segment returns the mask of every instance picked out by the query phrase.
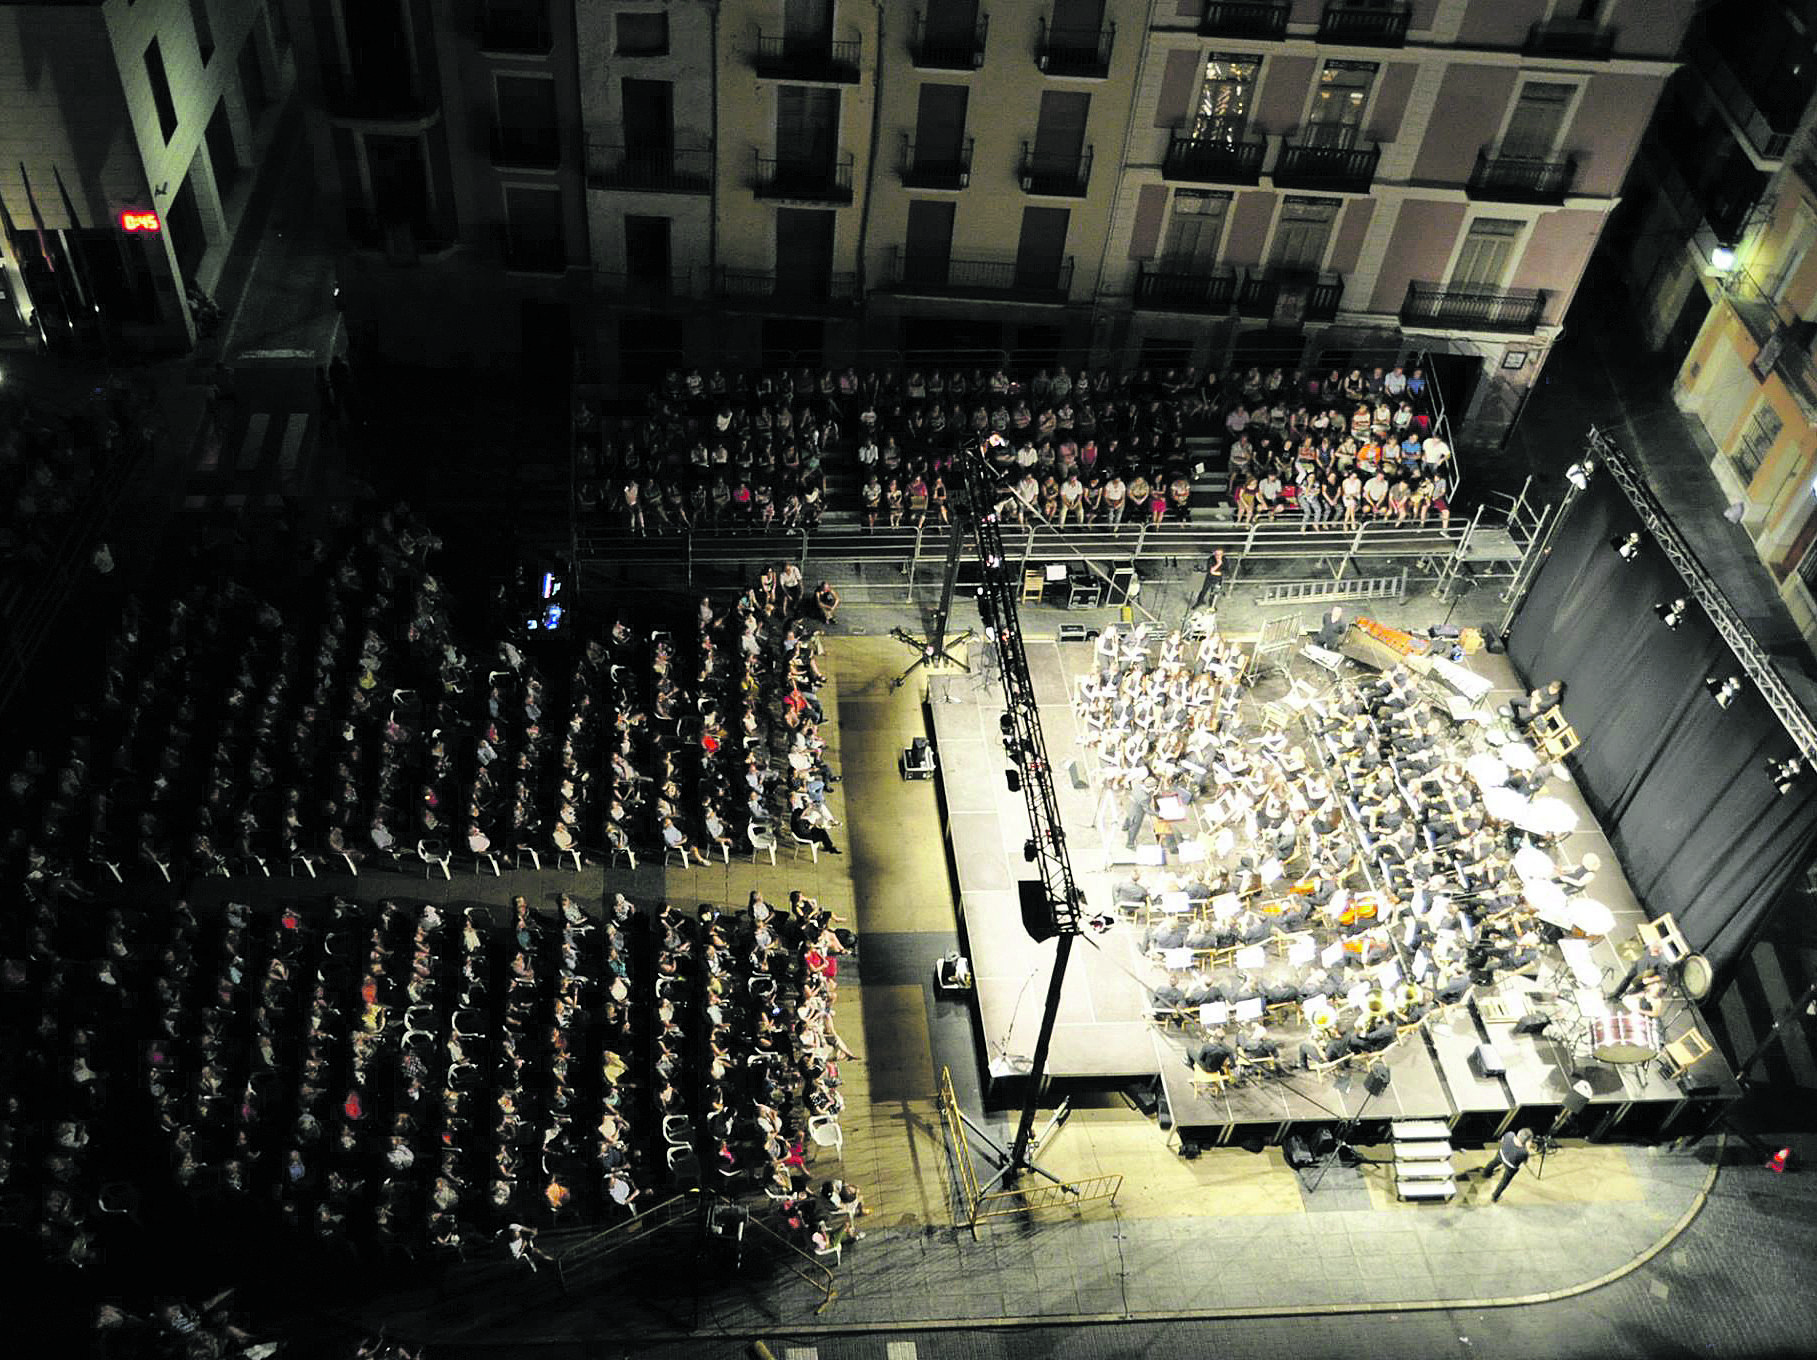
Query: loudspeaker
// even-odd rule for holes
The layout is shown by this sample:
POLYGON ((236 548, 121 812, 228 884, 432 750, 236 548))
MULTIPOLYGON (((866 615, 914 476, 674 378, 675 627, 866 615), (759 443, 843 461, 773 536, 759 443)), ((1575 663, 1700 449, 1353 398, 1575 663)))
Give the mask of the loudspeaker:
POLYGON ((1365 1091, 1372 1097, 1381 1095, 1390 1085, 1391 1077, 1390 1071, 1385 1065, 1378 1062, 1371 1065, 1367 1070, 1364 1082, 1365 1091))
POLYGON ((1485 633, 1484 638, 1484 647, 1486 652, 1493 655, 1499 655, 1506 652, 1506 641, 1502 636, 1492 633, 1485 633))
POLYGON ((1517 1035, 1527 1035, 1538 1036, 1543 1034, 1550 1022, 1551 1017, 1542 1013, 1531 1012, 1522 1016, 1515 1026, 1513 1032, 1517 1035))
POLYGON ((1018 883, 1021 913, 1025 929, 1032 939, 1039 942, 1055 937, 1059 933, 1053 910, 1044 884, 1039 881, 1024 880, 1018 883))
POLYGON ((1089 786, 1088 781, 1082 770, 1080 760, 1074 759, 1068 762, 1066 767, 1073 786, 1077 790, 1086 790, 1089 786))
POLYGON ((1298 1134, 1288 1137, 1285 1147, 1285 1155, 1289 1166, 1297 1170, 1312 1166, 1315 1160, 1312 1150, 1298 1134))
POLYGON ((1586 1108, 1594 1092, 1589 1083, 1581 1080, 1572 1083, 1563 1100, 1561 1110, 1561 1119, 1576 1116, 1586 1108))

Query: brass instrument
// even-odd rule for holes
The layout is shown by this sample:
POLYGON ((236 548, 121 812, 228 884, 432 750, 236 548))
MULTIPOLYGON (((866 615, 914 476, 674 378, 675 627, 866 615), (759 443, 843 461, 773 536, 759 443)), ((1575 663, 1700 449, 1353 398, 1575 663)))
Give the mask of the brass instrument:
POLYGON ((1384 990, 1378 988, 1370 993, 1365 999, 1364 1008, 1367 1015, 1372 1019, 1379 1019, 1387 1013, 1388 1007, 1388 998, 1384 990))
POLYGON ((1423 1000, 1423 990, 1418 984, 1410 980, 1401 982, 1396 994, 1396 1014, 1404 1017, 1420 1005, 1423 1000))

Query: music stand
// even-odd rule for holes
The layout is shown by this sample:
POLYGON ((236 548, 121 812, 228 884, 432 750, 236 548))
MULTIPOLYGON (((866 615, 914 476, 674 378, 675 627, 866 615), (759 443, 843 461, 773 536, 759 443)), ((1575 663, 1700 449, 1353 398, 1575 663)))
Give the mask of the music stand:
POLYGON ((1571 1082, 1558 1114, 1549 1129, 1543 1134, 1536 1137, 1534 1144, 1539 1156, 1535 1171, 1536 1179, 1543 1179, 1547 1154, 1558 1146, 1562 1132, 1569 1122, 1586 1108, 1594 1094, 1594 1088, 1590 1082, 1580 1077, 1571 1082))

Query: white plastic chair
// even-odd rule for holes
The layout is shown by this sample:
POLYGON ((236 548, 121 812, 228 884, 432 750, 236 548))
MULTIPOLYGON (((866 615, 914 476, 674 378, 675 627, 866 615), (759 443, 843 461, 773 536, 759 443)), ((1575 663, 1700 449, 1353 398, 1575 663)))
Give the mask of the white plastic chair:
POLYGON ((817 865, 818 859, 818 845, 817 841, 803 838, 795 834, 791 826, 789 833, 790 839, 793 844, 797 861, 802 847, 808 848, 811 854, 813 862, 817 865))
POLYGON ((817 1147, 833 1147, 841 1158, 843 1157, 843 1133, 840 1125, 833 1115, 826 1114, 811 1116, 808 1123, 808 1133, 811 1140, 817 1147))
POLYGON ((452 856, 444 843, 438 840, 424 839, 417 843, 417 854, 424 866, 426 880, 430 877, 434 869, 439 869, 443 872, 445 880, 451 880, 450 860, 452 856))
POLYGON ((775 866, 775 854, 778 843, 767 824, 753 821, 748 826, 747 833, 752 849, 752 863, 755 863, 758 853, 763 852, 768 854, 770 865, 775 866))

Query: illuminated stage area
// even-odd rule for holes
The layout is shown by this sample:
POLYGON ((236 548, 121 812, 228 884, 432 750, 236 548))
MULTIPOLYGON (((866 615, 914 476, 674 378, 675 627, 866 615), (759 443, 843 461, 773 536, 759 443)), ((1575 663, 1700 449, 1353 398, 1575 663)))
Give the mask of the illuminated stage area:
MULTIPOLYGON (((1651 1017, 1636 1016, 1621 991, 1646 915, 1562 762, 1538 756, 1497 710, 1524 692, 1506 657, 1477 653, 1451 674, 1468 701, 1435 674, 1405 677, 1407 702, 1438 711, 1429 764, 1464 779, 1499 813, 1477 829, 1497 878, 1450 879, 1451 855, 1419 845, 1419 885, 1402 866, 1377 808, 1385 788, 1420 818, 1415 769, 1394 754, 1365 774, 1343 742, 1344 706, 1387 685, 1382 671, 1327 652, 1319 665, 1290 645, 1255 677, 1236 678, 1253 646, 1226 643, 1223 661, 1180 643, 1181 682, 1207 658, 1230 682, 1205 681, 1204 703, 1222 707, 1217 738, 1166 771, 1171 776, 1133 811, 1101 715, 1118 701, 1093 701, 1098 676, 1148 672, 1167 643, 1159 633, 1121 644, 1027 642, 1027 652, 1085 918, 1099 918, 1074 951, 1053 1036, 1049 1074, 1074 1086, 1118 1087, 1158 1078, 1170 1123, 1191 1143, 1280 1143, 1327 1128, 1366 1142, 1389 1121, 1442 1121, 1454 1140, 1485 1140, 1513 1127, 1553 1128, 1570 1102, 1570 1133, 1644 1140, 1699 1131, 1739 1089, 1714 1051, 1674 1075, 1672 1058, 1709 1040, 1693 1001, 1676 984, 1651 1017), (1320 843, 1310 806, 1269 832, 1267 808, 1235 801, 1259 772, 1297 762, 1292 789, 1329 790, 1320 843), (1340 845, 1343 868, 1314 871, 1340 845)), ((1055 945, 1030 938, 1019 902, 1028 820, 1009 781, 995 685, 976 675, 930 677, 928 704, 963 938, 976 972, 979 1021, 991 1082, 1012 1086, 1029 1065, 1055 945)))

